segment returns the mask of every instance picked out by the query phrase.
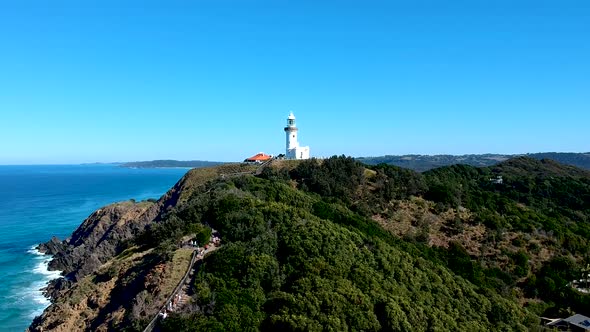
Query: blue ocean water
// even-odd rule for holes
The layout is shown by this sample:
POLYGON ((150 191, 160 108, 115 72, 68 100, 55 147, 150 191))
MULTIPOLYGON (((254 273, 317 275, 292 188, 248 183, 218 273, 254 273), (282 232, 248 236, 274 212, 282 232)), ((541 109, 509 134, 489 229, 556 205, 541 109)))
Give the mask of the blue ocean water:
POLYGON ((132 198, 139 200, 160 197, 186 173, 188 169, 132 169, 119 167, 115 165, 53 165, 49 166, 0 166, 0 331, 24 331, 35 316, 40 314, 50 304, 39 291, 51 278, 55 278, 58 273, 46 271, 50 256, 40 254, 33 249, 37 244, 48 241, 54 234, 61 239, 68 237, 83 220, 95 210, 107 204, 132 198))

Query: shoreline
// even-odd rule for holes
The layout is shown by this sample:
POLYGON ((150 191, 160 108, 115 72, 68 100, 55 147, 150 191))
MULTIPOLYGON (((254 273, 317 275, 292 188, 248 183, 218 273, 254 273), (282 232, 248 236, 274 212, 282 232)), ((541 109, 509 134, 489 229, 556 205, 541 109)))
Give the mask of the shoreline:
POLYGON ((32 297, 33 303, 30 304, 36 307, 30 314, 31 321, 36 317, 41 315, 47 307, 49 307, 52 303, 50 298, 44 291, 50 282, 61 277, 62 271, 52 271, 48 269, 48 265, 54 256, 42 252, 38 250, 39 243, 27 249, 27 254, 31 255, 35 263, 35 267, 29 271, 37 280, 33 282, 33 284, 25 288, 28 292, 32 293, 32 297))

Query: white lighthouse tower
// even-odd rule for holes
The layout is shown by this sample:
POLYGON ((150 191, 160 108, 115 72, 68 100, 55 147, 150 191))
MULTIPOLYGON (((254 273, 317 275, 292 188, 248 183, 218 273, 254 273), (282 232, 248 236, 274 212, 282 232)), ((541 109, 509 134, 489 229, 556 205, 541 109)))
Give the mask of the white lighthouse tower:
POLYGON ((292 111, 289 116, 287 121, 287 125, 284 129, 286 136, 286 153, 285 155, 286 159, 310 159, 310 150, 308 146, 304 147, 299 146, 298 137, 298 129, 296 126, 296 119, 292 111))

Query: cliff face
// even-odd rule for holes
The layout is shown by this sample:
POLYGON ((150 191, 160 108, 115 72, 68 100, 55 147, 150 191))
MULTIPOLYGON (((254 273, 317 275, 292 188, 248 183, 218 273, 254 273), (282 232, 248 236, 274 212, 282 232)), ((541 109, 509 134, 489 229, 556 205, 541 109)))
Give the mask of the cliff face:
POLYGON ((138 203, 128 202, 123 202, 107 206, 96 211, 87 218, 72 235, 70 239, 65 241, 59 251, 54 254, 54 258, 49 265, 50 269, 63 271, 67 278, 76 281, 94 271, 111 258, 115 254, 120 243, 132 237, 134 233, 144 228, 146 224, 153 220, 155 204, 147 202, 138 203))
POLYGON ((169 261, 163 261, 151 250, 143 250, 136 247, 132 247, 103 265, 92 274, 72 282, 53 300, 53 304, 39 317, 30 326, 29 331, 117 331, 145 322, 158 312, 159 307, 170 293, 170 288, 176 285, 186 270, 187 263, 193 250, 179 249, 175 251, 173 259, 169 261))
POLYGON ((109 260, 121 250, 121 245, 143 231, 147 225, 158 220, 167 210, 176 205, 180 194, 195 176, 199 175, 191 171, 155 203, 146 201, 137 203, 133 201, 115 203, 101 208, 94 212, 72 233, 71 237, 63 241, 59 241, 56 237, 38 247, 40 251, 54 256, 49 265, 50 270, 63 271, 63 275, 70 281, 77 281, 95 271, 109 260))
POLYGON ((238 172, 250 171, 251 166, 229 165, 210 168, 192 169, 173 187, 156 202, 138 202, 130 201, 115 203, 104 207, 94 212, 72 233, 71 237, 63 241, 54 237, 49 241, 38 246, 40 251, 54 256, 49 265, 49 269, 63 271, 64 278, 53 280, 45 290, 45 294, 51 299, 52 303, 44 312, 42 316, 36 318, 29 328, 30 331, 112 330, 131 316, 135 322, 150 318, 166 296, 170 289, 160 289, 168 284, 177 286, 170 275, 177 267, 170 262, 163 262, 155 255, 135 247, 123 251, 125 244, 143 232, 150 224, 157 223, 170 210, 186 201, 193 192, 211 180, 223 175, 238 172))

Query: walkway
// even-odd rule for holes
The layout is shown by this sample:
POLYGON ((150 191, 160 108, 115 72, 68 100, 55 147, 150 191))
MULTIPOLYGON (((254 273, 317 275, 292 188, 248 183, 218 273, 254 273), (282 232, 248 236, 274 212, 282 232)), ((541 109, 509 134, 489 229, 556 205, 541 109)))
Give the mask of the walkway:
POLYGON ((179 290, 174 298, 174 302, 172 307, 168 311, 174 312, 181 310, 190 298, 187 294, 191 286, 190 281, 196 272, 196 262, 197 262, 203 259, 205 255, 218 249, 220 247, 213 245, 201 253, 202 254, 197 254, 197 259, 195 260, 195 264, 191 265, 191 270, 189 274, 189 277, 179 290))
MULTIPOLYGON (((208 248, 199 254, 199 247, 193 252, 189 266, 186 273, 173 292, 167 299, 164 304, 148 325, 143 332, 152 332, 160 318, 166 318, 168 312, 173 312, 179 309, 185 305, 188 298, 187 292, 190 286, 187 282, 188 279, 190 283, 189 277, 195 273, 195 263, 203 259, 205 255, 218 249, 221 245, 210 243, 208 248)), ((273 157, 273 158, 261 164, 256 170, 248 172, 239 172, 227 174, 220 174, 219 177, 223 179, 229 177, 235 177, 245 175, 260 175, 264 169, 272 163, 277 158, 273 157)))
POLYGON ((252 171, 238 172, 233 173, 221 174, 219 176, 221 179, 232 178, 241 176, 246 175, 253 175, 257 176, 261 174, 264 169, 265 168, 270 165, 273 161, 278 159, 274 157, 266 161, 259 165, 256 169, 252 171))
POLYGON ((184 276, 180 281, 175 289, 165 302, 158 312, 143 331, 146 332, 152 332, 157 323, 160 318, 166 318, 168 313, 169 312, 173 312, 182 307, 186 302, 188 298, 186 292, 190 286, 190 281, 189 277, 195 273, 195 266, 196 262, 203 260, 206 255, 218 249, 221 246, 210 243, 207 249, 201 248, 195 248, 192 254, 190 263, 184 276))

